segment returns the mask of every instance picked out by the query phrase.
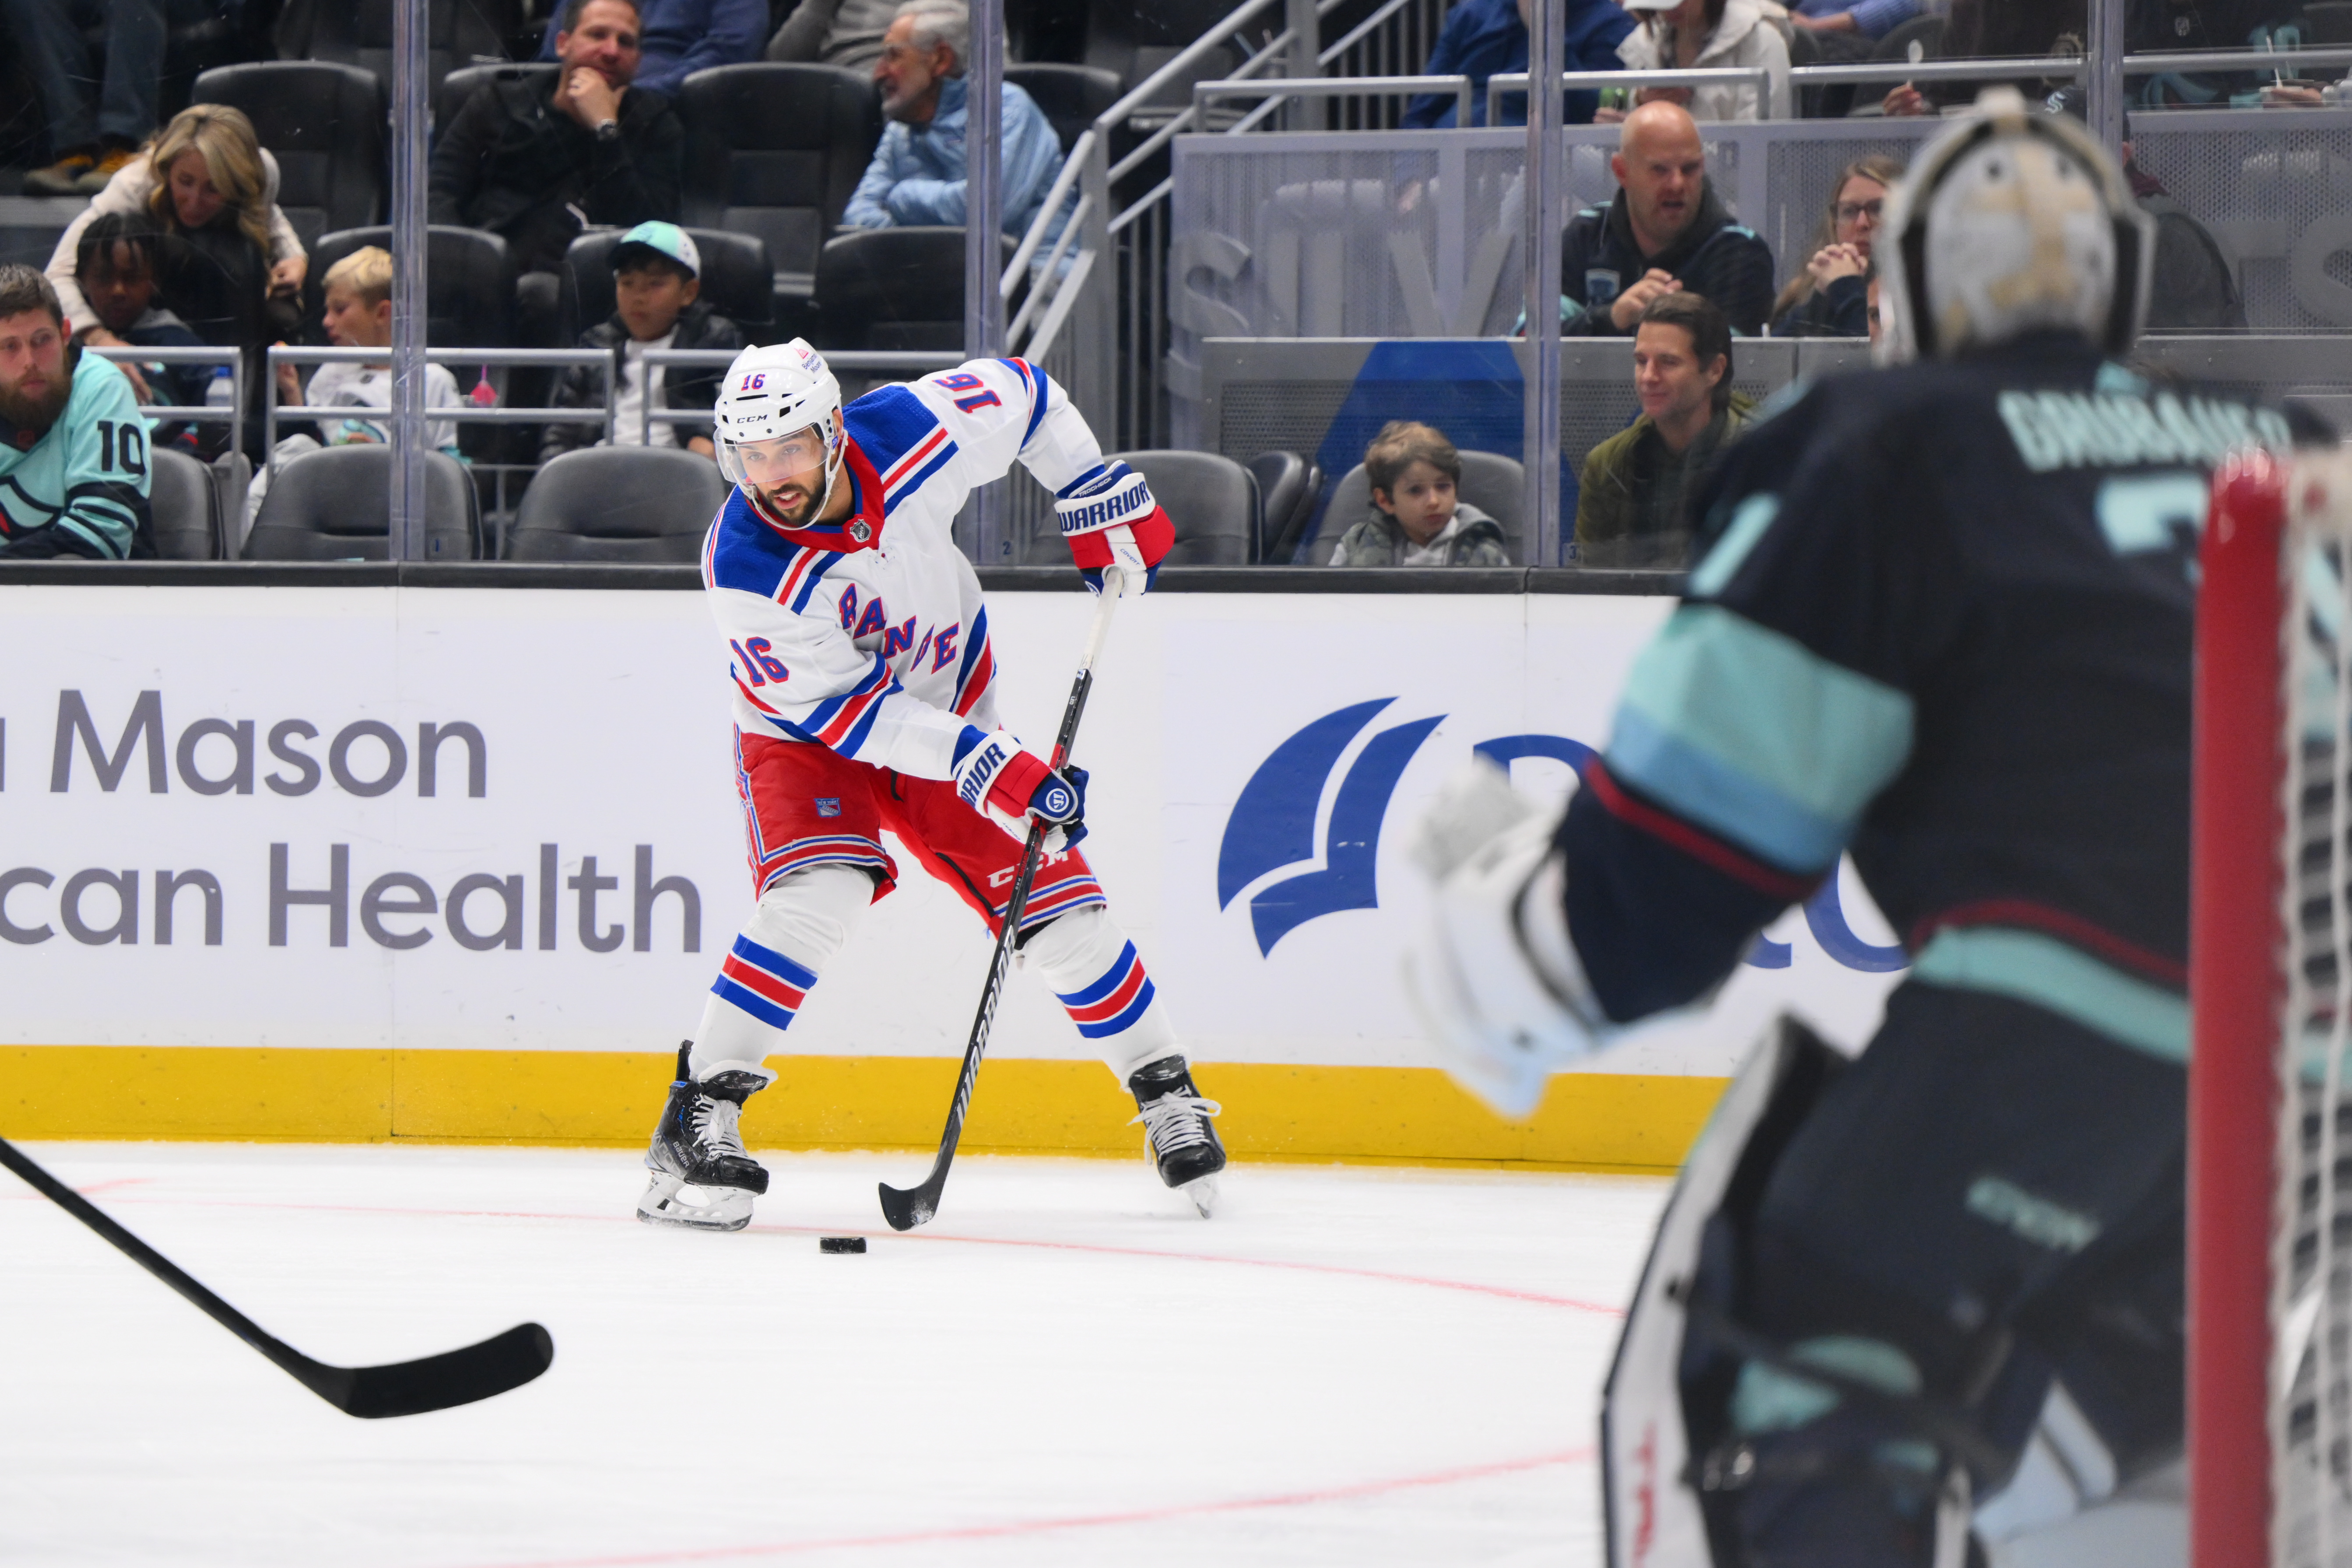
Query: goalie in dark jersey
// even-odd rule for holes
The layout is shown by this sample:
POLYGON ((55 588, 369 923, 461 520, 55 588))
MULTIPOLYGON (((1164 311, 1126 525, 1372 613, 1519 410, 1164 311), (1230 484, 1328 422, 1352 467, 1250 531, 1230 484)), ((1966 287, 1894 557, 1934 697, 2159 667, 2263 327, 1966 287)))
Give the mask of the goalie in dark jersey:
POLYGON ((1423 824, 1415 855, 1437 879, 1437 935, 1414 961, 1412 991, 1457 1076, 1507 1112, 1531 1110, 1549 1074, 1647 1016, 1708 999, 1765 924, 1852 858, 1912 956, 1874 1039, 1851 1062, 1788 1024, 1745 1065, 1686 1166, 1663 1222, 1612 1373, 1602 1431, 1612 1568, 1954 1568, 1989 1562, 2141 1564, 2179 1560, 2188 836, 2194 553, 2212 464, 2236 446, 2289 442, 2284 417, 2231 398, 2154 384, 2122 365, 2144 309, 2149 232, 2120 173, 2079 127, 1992 92, 1925 152, 1891 203, 1880 266, 1894 368, 1821 382, 1749 433, 1698 499, 1710 545, 1676 610, 1632 671, 1609 742, 1560 819, 1538 812, 1491 769, 1455 783, 1423 824))

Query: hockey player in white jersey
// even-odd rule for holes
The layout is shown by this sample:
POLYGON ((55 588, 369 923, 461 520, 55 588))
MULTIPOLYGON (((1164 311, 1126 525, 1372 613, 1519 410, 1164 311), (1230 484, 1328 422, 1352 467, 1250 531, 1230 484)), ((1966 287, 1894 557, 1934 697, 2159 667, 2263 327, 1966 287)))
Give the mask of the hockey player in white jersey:
POLYGON ((1207 1213, 1225 1156, 1155 989, 1083 856, 1085 772, 1062 769, 1000 727, 994 710, 996 664, 978 579, 950 534, 969 493, 1022 464, 1055 497, 1059 525, 1090 585, 1118 569, 1126 592, 1142 592, 1172 542, 1172 526, 1139 473, 1104 459, 1085 420, 1042 370, 1018 359, 992 359, 873 391, 844 407, 837 381, 814 349, 801 341, 745 350, 728 370, 714 412, 718 462, 736 489, 711 523, 701 565, 733 682, 736 775, 757 902, 721 964, 645 1161, 652 1177, 636 1210, 649 1223, 740 1230, 769 1177, 745 1152, 736 1125, 742 1102, 775 1079, 762 1058, 782 1050, 793 1016, 866 905, 892 889, 900 868, 880 839, 884 828, 998 931, 1030 818, 1053 825, 1017 936, 1027 971, 1043 978, 1134 1098, 1160 1176, 1207 1213))

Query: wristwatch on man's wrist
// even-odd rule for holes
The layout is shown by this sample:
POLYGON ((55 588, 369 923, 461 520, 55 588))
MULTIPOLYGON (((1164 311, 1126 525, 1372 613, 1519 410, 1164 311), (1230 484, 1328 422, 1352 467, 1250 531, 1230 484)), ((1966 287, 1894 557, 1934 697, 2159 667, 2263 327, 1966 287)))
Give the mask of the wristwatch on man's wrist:
POLYGON ((617 141, 620 136, 620 128, 616 119, 609 118, 599 122, 594 129, 594 135, 599 142, 610 142, 617 141))

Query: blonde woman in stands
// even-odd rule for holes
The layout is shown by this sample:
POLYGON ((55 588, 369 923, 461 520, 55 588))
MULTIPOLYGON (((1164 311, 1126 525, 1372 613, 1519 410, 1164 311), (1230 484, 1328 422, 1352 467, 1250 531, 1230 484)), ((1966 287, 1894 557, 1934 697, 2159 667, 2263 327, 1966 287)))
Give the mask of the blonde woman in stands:
POLYGON ((1874 243, 1887 196, 1905 171, 1901 161, 1874 154, 1851 163, 1841 171, 1812 242, 1811 258, 1776 299, 1769 330, 1773 336, 1867 336, 1865 291, 1874 243))
MULTIPOLYGON (((1618 56, 1629 70, 1762 67, 1766 71, 1771 120, 1782 120, 1790 115, 1790 59, 1785 37, 1758 0, 1623 0, 1626 9, 1643 21, 1618 47, 1618 56)), ((1757 121, 1763 101, 1754 85, 1710 85, 1696 88, 1648 88, 1637 92, 1637 101, 1665 100, 1682 104, 1697 121, 1757 121)))
POLYGON ((122 167, 64 233, 47 269, 74 330, 90 342, 105 346, 120 342, 99 322, 77 283, 79 237, 88 225, 104 214, 147 212, 168 235, 162 288, 163 300, 208 343, 252 348, 295 335, 299 321, 293 303, 307 273, 307 255, 276 201, 279 176, 274 158, 259 145, 252 124, 240 110, 221 105, 196 104, 177 114, 142 154, 122 167))

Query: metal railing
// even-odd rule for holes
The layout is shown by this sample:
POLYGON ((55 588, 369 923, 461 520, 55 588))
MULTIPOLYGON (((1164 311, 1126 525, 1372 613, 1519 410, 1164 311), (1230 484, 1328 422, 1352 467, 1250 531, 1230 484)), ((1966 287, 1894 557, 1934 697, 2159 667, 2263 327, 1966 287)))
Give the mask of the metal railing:
POLYGON ((85 351, 120 365, 227 365, 232 372, 231 402, 227 408, 211 405, 142 405, 142 414, 152 420, 173 420, 189 423, 216 422, 236 425, 247 405, 247 384, 243 352, 235 346, 203 346, 150 347, 85 344, 85 351))
MULTIPOLYGON (((1613 70, 1562 72, 1558 80, 1563 90, 1595 90, 1607 88, 1643 89, 1655 87, 1748 86, 1757 89, 1760 119, 1770 119, 1772 73, 1764 67, 1677 69, 1613 70)), ((1486 89, 1486 119, 1490 126, 1496 122, 1496 106, 1501 93, 1512 90, 1523 95, 1528 91, 1529 79, 1527 72, 1497 73, 1487 78, 1486 89)))
POLYGON ((1196 110, 1218 98, 1257 97, 1271 100, 1412 96, 1438 92, 1452 92, 1456 100, 1457 123, 1467 123, 1473 106, 1475 83, 1465 75, 1425 75, 1365 78, 1276 79, 1264 81, 1196 82, 1192 91, 1196 110))
MULTIPOLYGON (((564 349, 426 348, 426 364, 560 368, 579 366, 603 369, 606 392, 604 419, 608 441, 614 432, 616 356, 612 350, 564 349)), ((428 423, 517 424, 581 423, 582 408, 480 406, 467 403, 457 406, 428 408, 428 423)), ((278 405, 271 397, 264 414, 267 468, 273 481, 278 463, 278 426, 282 420, 354 418, 376 413, 378 424, 389 419, 390 411, 343 405, 278 405)), ((268 378, 273 388, 279 365, 389 363, 386 349, 291 346, 279 344, 267 350, 268 378)))

